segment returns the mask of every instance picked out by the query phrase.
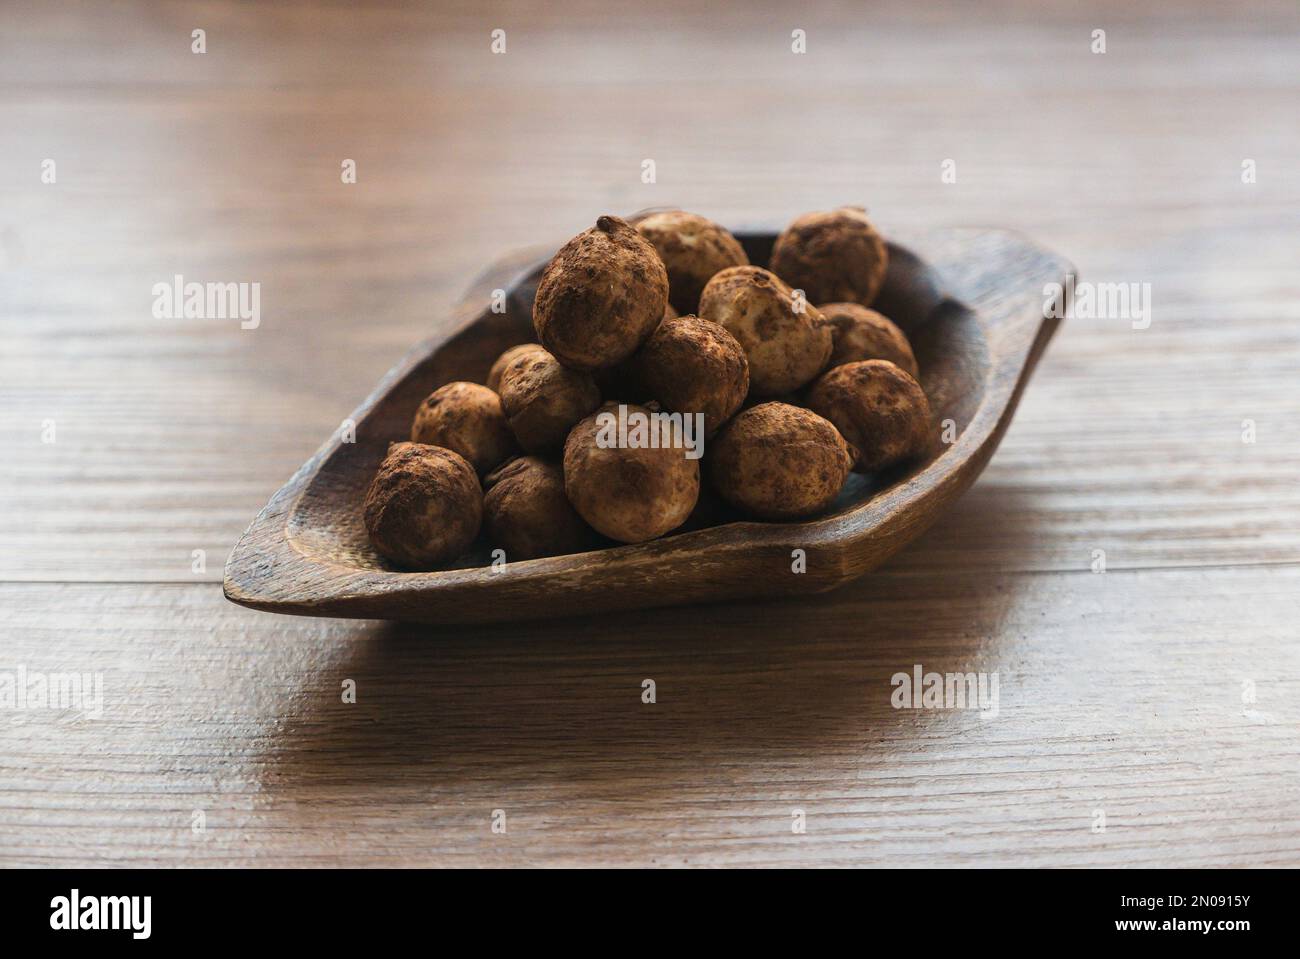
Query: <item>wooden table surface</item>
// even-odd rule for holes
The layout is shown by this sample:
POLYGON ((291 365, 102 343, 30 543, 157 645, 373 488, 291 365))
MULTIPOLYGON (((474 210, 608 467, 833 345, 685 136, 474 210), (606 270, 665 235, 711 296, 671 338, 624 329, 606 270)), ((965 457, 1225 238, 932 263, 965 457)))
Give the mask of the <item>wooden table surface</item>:
POLYGON ((0 863, 23 865, 1300 865, 1300 16, 1294 3, 918 5, 704 4, 270 5, 209 3, 5 3, 0 18, 0 674, 102 673, 104 710, 0 709, 0 863), (505 251, 571 236, 600 214, 674 203, 734 225, 781 224, 801 211, 862 202, 888 233, 951 225, 1016 227, 1072 259, 1084 280, 1151 284, 1152 325, 1139 331, 1126 319, 1068 320, 1039 367, 999 453, 953 512, 881 571, 817 600, 712 606, 487 628, 423 628, 260 615, 223 600, 222 563, 251 517, 411 344, 437 329, 474 274, 505 251), (889 677, 913 667, 998 673, 1000 713, 893 709, 889 677), (178 274, 191 281, 260 282, 262 321, 154 319, 152 286, 178 274), (807 54, 791 52, 792 30, 806 30, 807 54), (356 160, 357 183, 340 182, 343 160, 356 160), (193 29, 206 30, 206 53, 191 52, 193 29))

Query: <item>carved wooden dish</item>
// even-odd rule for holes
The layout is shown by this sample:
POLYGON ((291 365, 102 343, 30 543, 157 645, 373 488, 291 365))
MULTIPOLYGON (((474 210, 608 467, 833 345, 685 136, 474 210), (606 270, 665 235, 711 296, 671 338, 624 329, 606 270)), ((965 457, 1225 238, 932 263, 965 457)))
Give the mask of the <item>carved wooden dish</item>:
MULTIPOLYGON (((531 309, 536 282, 552 250, 518 253, 492 266, 473 286, 444 333, 417 346, 390 372, 353 414, 355 443, 333 435, 269 502, 239 541, 226 566, 225 594, 231 601, 258 609, 291 614, 450 623, 529 619, 758 596, 824 592, 870 571, 929 527, 983 470, 1010 421, 1021 391, 1059 321, 1044 318, 1044 284, 1062 282, 1070 264, 1020 236, 1003 231, 953 230, 927 235, 907 247, 891 243, 886 284, 874 306, 901 326, 911 339, 939 432, 947 419, 952 443, 894 473, 867 478, 853 475, 828 514, 799 523, 767 523, 723 516, 724 524, 673 534, 652 542, 491 567, 486 542, 445 571, 396 572, 370 548, 361 520, 361 500, 390 440, 407 439, 414 410, 428 393, 451 380, 483 381, 493 360, 507 347, 532 340, 531 309), (506 312, 491 313, 492 290, 507 291, 506 312), (805 550, 806 573, 792 573, 792 552, 805 550)), ((753 264, 766 265, 775 232, 737 232, 753 264)))

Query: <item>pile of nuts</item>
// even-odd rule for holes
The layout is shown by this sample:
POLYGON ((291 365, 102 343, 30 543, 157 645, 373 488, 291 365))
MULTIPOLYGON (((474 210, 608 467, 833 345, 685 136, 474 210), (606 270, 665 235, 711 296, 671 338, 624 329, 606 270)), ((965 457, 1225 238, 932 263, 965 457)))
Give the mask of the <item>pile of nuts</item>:
POLYGON ((631 222, 609 215, 564 245, 546 267, 536 293, 532 319, 538 342, 512 346, 494 363, 485 383, 452 382, 434 391, 416 410, 409 441, 392 444, 364 499, 364 523, 375 550, 403 569, 431 569, 464 554, 481 533, 511 561, 580 552, 606 544, 643 542, 671 533, 702 510, 700 461, 671 446, 608 442, 603 424, 613 412, 682 414, 702 424, 707 482, 726 503, 757 519, 788 521, 819 515, 834 502, 850 472, 875 472, 922 455, 930 448, 931 412, 908 339, 892 321, 869 308, 884 282, 888 261, 886 244, 859 207, 799 216, 776 240, 769 269, 753 266, 732 233, 700 215, 679 211, 647 213, 631 222))

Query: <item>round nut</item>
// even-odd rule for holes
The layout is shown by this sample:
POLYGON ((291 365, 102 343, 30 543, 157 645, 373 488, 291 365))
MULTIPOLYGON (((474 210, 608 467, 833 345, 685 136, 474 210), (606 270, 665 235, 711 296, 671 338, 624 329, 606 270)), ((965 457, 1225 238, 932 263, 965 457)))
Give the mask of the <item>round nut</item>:
POLYGON ((503 352, 494 362, 485 381, 488 388, 499 393, 501 376, 506 366, 517 356, 532 350, 539 350, 543 349, 539 343, 525 343, 511 347, 503 352))
POLYGON ((893 363, 885 360, 866 360, 835 367, 818 380, 808 393, 807 402, 811 409, 830 420, 858 452, 853 469, 858 472, 872 472, 923 455, 931 446, 931 410, 925 393, 914 379, 893 363))
POLYGON ((704 414, 705 436, 710 436, 740 408, 749 390, 749 366, 744 350, 738 341, 721 325, 691 315, 664 321, 635 357, 637 372, 647 394, 668 410, 686 415, 704 414))
POLYGON ((515 442, 504 415, 498 395, 486 386, 465 382, 453 382, 440 387, 422 402, 414 417, 411 433, 411 442, 450 449, 465 458, 481 477, 516 451, 515 442))
POLYGON ((652 246, 634 228, 615 216, 600 216, 595 226, 567 242, 546 267, 537 289, 532 318, 539 341, 566 366, 583 372, 612 366, 631 355, 661 322, 668 299, 668 279, 665 267, 652 246))
POLYGON ((369 487, 363 506, 363 520, 370 540, 376 551, 397 565, 411 569, 430 569, 465 552, 478 534, 482 517, 482 492, 477 475, 467 461, 456 452, 438 447, 405 442, 392 444, 369 487))
POLYGON ((509 426, 520 446, 527 452, 536 453, 557 450, 561 447, 571 428, 600 404, 600 393, 590 375, 567 368, 541 347, 517 354, 506 366, 500 377, 500 394, 502 407, 509 426))
POLYGON ((701 296, 700 317, 725 327, 743 347, 749 363, 750 388, 756 396, 772 396, 793 391, 813 380, 826 366, 832 350, 832 333, 822 314, 813 306, 795 298, 790 287, 774 274, 758 267, 742 266, 723 270, 711 279, 701 296))
POLYGON ((504 550, 508 561, 582 552, 593 548, 597 542, 596 534, 576 512, 566 496, 562 468, 558 465, 530 455, 514 459, 498 468, 485 479, 484 520, 489 544, 504 550))
POLYGON ((847 302, 822 305, 818 308, 832 326, 833 350, 829 364, 831 368, 853 362, 870 359, 885 359, 894 363, 914 378, 919 378, 919 368, 907 337, 898 326, 878 312, 855 303, 847 302))
POLYGON ((763 519, 788 520, 810 516, 825 510, 835 499, 849 473, 854 455, 832 423, 808 410, 778 402, 767 402, 741 412, 728 423, 713 442, 708 459, 712 483, 724 499, 733 505, 763 519))
MULTIPOLYGON (((611 442, 610 418, 618 415, 609 405, 576 425, 566 442, 563 462, 565 491, 576 510, 597 531, 622 543, 636 543, 656 538, 680 526, 690 514, 699 496, 699 460, 686 459, 684 450, 669 446, 632 448, 611 442)), ((646 408, 628 404, 627 413, 651 414, 646 408)))
POLYGON ((700 296, 706 284, 717 273, 729 267, 748 264, 749 260, 742 246, 729 231, 704 217, 683 211, 665 211, 652 214, 637 222, 635 229, 654 246, 665 266, 669 282, 669 299, 675 310, 682 314, 693 314, 698 309, 700 296))
POLYGON ((831 211, 810 213, 796 218, 776 240, 771 257, 770 268, 794 288, 802 289, 810 301, 817 303, 852 301, 868 307, 881 289, 887 271, 888 255, 884 240, 867 219, 865 212, 861 207, 842 207, 831 211))

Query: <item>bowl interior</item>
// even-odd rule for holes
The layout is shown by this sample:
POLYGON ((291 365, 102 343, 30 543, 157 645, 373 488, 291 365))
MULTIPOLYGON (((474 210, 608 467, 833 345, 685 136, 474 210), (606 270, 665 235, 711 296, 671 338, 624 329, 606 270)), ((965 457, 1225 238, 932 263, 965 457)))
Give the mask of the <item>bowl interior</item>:
MULTIPOLYGON (((394 569, 370 547, 362 522, 361 507, 367 487, 390 442, 408 438, 411 421, 419 404, 432 391, 453 380, 484 381, 495 358, 512 345, 534 341, 531 319, 533 298, 544 264, 542 260, 507 291, 505 312, 493 313, 488 302, 477 317, 413 365, 356 423, 356 442, 337 444, 325 457, 318 472, 291 513, 287 529, 289 540, 302 555, 323 563, 366 570, 394 569), (312 520, 324 514, 332 518, 327 524, 312 520)), ((906 248, 889 244, 890 260, 885 283, 874 307, 898 324, 910 338, 921 372, 921 382, 930 401, 936 436, 951 420, 949 435, 960 436, 978 408, 990 361, 986 336, 973 311, 945 293, 935 272, 906 248)), ((842 515, 862 506, 877 493, 922 471, 943 449, 937 445, 930 455, 895 470, 870 476, 852 475, 826 516, 842 515)), ((701 507, 681 530, 663 539, 686 538, 702 527, 745 521, 708 492, 704 481, 701 507)), ((772 233, 737 234, 753 264, 766 266, 776 234, 772 233)), ((487 542, 481 541, 446 569, 484 567, 491 561, 487 542)))

